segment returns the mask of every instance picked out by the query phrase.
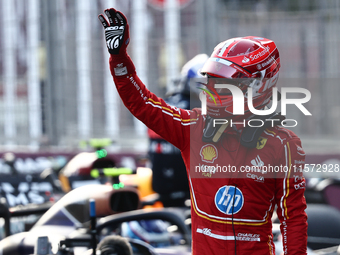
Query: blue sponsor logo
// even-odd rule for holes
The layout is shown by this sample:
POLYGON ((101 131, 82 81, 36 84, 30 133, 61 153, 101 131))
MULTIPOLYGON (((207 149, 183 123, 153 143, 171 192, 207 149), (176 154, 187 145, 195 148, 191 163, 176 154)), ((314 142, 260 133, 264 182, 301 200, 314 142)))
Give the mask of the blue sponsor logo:
POLYGON ((227 185, 220 188, 219 189, 216 193, 215 198, 215 204, 218 210, 223 213, 229 215, 235 214, 239 212, 243 206, 244 202, 244 197, 240 189, 236 187, 232 186, 227 185))

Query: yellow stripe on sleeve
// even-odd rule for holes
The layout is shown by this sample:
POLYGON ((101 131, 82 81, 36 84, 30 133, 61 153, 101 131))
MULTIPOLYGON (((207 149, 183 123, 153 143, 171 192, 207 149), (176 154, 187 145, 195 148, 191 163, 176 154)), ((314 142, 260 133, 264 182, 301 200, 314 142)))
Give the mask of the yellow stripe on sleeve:
POLYGON ((289 142, 287 142, 288 154, 288 164, 290 164, 286 167, 288 167, 288 174, 286 182, 286 185, 287 189, 286 187, 287 192, 284 199, 284 203, 285 215, 287 219, 289 219, 287 210, 288 210, 286 203, 286 200, 289 194, 289 182, 291 166, 291 153, 290 149, 289 142))

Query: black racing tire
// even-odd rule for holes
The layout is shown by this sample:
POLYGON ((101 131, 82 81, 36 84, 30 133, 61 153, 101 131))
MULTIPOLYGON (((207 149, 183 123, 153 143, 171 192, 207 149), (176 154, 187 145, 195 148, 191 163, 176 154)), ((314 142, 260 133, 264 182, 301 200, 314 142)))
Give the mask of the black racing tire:
POLYGON ((334 207, 328 205, 316 204, 308 204, 306 211, 308 218, 308 247, 314 250, 316 249, 320 249, 329 247, 339 245, 340 241, 340 211, 334 207))

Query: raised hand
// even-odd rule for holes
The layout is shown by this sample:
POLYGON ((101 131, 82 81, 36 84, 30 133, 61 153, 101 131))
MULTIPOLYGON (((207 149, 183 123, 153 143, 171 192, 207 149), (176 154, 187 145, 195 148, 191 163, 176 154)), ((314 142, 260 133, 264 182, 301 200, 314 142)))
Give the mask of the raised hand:
POLYGON ((129 26, 126 17, 120 12, 112 8, 104 10, 106 17, 107 15, 108 21, 101 13, 98 17, 104 27, 106 44, 109 52, 111 54, 117 55, 125 52, 130 40, 129 35, 129 26))

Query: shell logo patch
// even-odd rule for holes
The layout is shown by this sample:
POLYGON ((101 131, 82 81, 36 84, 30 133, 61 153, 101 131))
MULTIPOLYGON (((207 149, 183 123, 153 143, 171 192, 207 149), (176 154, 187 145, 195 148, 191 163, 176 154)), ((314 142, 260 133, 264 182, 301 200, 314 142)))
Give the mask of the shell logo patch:
POLYGON ((200 151, 201 159, 203 161, 209 163, 213 163, 216 158, 218 157, 218 153, 216 148, 215 146, 211 144, 207 144, 202 147, 200 151))
POLYGON ((264 147, 267 141, 267 138, 259 137, 257 143, 256 148, 260 150, 261 149, 264 147))

